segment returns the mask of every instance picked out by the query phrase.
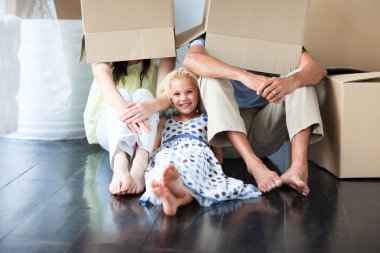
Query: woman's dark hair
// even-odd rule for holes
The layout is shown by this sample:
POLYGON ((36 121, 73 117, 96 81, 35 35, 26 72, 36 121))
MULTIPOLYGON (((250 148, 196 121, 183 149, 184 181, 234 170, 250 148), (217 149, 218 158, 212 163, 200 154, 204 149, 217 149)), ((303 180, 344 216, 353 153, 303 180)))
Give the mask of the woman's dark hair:
MULTIPOLYGON (((113 80, 115 83, 116 84, 120 81, 124 82, 125 80, 125 76, 128 76, 128 71, 127 69, 128 65, 128 61, 122 61, 118 62, 113 62, 112 65, 112 72, 113 80)), ((148 71, 151 64, 151 60, 149 59, 145 59, 141 61, 144 63, 141 71, 140 74, 140 87, 143 79, 148 77, 148 71)))

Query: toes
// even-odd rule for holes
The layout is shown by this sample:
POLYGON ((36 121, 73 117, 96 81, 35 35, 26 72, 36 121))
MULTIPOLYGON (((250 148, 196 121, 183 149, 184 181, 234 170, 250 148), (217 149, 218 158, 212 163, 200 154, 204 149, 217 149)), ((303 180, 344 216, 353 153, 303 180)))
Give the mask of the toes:
POLYGON ((310 188, 307 186, 306 185, 303 189, 302 194, 304 196, 308 196, 308 195, 310 192, 310 188))

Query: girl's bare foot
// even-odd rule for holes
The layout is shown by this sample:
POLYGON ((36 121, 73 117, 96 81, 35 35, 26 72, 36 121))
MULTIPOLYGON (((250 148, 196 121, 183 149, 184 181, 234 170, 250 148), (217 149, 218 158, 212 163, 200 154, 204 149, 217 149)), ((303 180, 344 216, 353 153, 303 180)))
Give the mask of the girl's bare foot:
POLYGON ((184 197, 189 194, 188 190, 185 187, 182 182, 178 171, 174 166, 174 165, 170 163, 167 167, 163 172, 163 183, 176 197, 180 198, 184 197))
POLYGON ((173 165, 174 164, 169 164, 163 172, 163 184, 159 183, 153 180, 151 184, 154 193, 162 202, 165 215, 171 216, 176 214, 178 207, 183 206, 189 203, 194 199, 182 182, 179 174, 177 170, 173 165))
POLYGON ((248 167, 248 171, 253 175, 257 184, 258 189, 262 192, 268 192, 272 190, 281 186, 283 182, 282 181, 276 172, 269 170, 263 163, 259 158, 258 160, 256 160, 252 163, 250 163, 248 167))
POLYGON ((180 203, 179 199, 172 194, 167 187, 160 183, 154 180, 153 180, 151 184, 152 189, 154 194, 160 199, 163 205, 163 209, 165 214, 169 216, 171 216, 175 215, 180 204, 180 203))
POLYGON ((284 184, 298 191, 301 195, 306 196, 309 194, 310 190, 307 184, 308 176, 308 168, 307 164, 298 164, 292 163, 291 167, 281 176, 281 179, 284 184))

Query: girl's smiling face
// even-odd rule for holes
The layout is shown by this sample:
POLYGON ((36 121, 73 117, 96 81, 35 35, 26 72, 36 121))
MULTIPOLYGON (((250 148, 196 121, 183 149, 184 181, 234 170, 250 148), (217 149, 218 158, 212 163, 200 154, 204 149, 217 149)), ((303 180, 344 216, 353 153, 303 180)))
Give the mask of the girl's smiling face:
POLYGON ((171 89, 172 99, 172 103, 178 112, 184 116, 191 117, 197 114, 196 110, 198 105, 199 99, 199 90, 197 85, 194 80, 190 77, 180 77, 172 80, 170 85, 171 89))

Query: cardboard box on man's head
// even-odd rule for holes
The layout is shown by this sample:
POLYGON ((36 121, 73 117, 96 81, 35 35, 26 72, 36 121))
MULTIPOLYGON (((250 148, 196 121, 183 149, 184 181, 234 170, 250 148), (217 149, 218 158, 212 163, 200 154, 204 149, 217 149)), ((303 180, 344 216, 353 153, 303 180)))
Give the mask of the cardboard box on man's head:
MULTIPOLYGON (((241 0, 237 1, 231 0, 209 0, 205 10, 205 19, 204 30, 206 33, 206 49, 209 54, 231 65, 237 66, 248 70, 252 70, 270 73, 285 74, 289 72, 291 68, 298 66, 302 49, 302 43, 307 10, 308 6, 308 0, 241 0)), ((197 34, 201 33, 198 29, 197 34)), ((182 41, 186 41, 182 37, 182 41)))
POLYGON ((143 59, 171 57, 176 56, 175 45, 174 22, 173 0, 81 0, 83 26, 85 42, 86 58, 88 63, 101 62, 108 62, 143 59))

